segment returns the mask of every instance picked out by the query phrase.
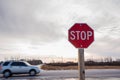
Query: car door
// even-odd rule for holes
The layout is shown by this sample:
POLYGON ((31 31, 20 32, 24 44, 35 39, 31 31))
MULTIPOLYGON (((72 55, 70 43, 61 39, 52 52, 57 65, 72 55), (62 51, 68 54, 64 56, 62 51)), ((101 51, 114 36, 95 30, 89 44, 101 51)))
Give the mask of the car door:
POLYGON ((23 62, 19 62, 19 66, 20 66, 21 73, 28 73, 30 69, 30 67, 23 62))
POLYGON ((21 72, 19 64, 19 62, 12 62, 10 68, 13 74, 14 73, 20 73, 21 72))

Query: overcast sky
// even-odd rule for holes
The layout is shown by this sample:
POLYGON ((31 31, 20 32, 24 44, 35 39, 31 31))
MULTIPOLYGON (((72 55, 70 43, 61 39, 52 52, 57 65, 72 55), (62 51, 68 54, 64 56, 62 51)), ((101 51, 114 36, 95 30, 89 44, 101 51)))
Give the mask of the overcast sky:
POLYGON ((86 58, 89 57, 104 57, 108 56, 119 58, 120 56, 120 4, 120 0, 0 0, 0 59, 4 58, 5 57, 16 56, 20 55, 21 56, 47 56, 51 55, 63 57, 70 57, 77 58, 77 50, 74 46, 69 43, 67 38, 68 36, 68 29, 75 23, 86 23, 94 29, 95 33, 95 41, 90 46, 88 49, 85 49, 85 54, 86 58))

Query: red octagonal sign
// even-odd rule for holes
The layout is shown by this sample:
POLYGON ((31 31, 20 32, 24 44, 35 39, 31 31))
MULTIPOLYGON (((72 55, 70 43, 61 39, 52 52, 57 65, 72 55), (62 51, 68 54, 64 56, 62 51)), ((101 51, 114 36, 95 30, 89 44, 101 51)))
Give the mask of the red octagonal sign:
POLYGON ((77 48, 87 48, 94 40, 94 30, 91 28, 85 23, 77 23, 75 24, 69 29, 68 34, 68 38, 71 43, 77 48))

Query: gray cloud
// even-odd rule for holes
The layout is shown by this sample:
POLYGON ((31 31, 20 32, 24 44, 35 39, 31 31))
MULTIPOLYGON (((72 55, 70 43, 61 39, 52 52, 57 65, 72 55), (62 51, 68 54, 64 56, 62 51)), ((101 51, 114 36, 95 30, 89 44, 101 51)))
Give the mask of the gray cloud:
POLYGON ((119 57, 120 56, 119 51, 120 53, 120 39, 119 41, 120 38, 115 39, 111 37, 107 36, 103 36, 102 38, 96 40, 90 47, 91 48, 88 48, 87 52, 90 53, 96 54, 101 57, 106 57, 104 56, 113 57, 119 57))
POLYGON ((114 53, 114 56, 119 56, 120 49, 119 42, 120 44, 119 38, 120 40, 119 32, 120 34, 120 22, 119 24, 120 18, 120 14, 119 16, 120 11, 119 6, 120 8, 120 1, 118 0, 108 0, 110 1, 104 0, 77 0, 68 0, 70 1, 64 0, 59 0, 61 1, 55 0, 50 0, 52 1, 44 0, 31 0, 33 1, 27 0, 0 0, 0 44, 2 47, 0 48, 2 51, 7 50, 13 50, 11 51, 17 50, 15 44, 20 42, 27 43, 27 42, 35 46, 35 45, 39 45, 50 42, 49 43, 63 39, 67 39, 67 30, 76 22, 85 22, 92 27, 95 31, 95 41, 91 48, 87 50, 90 53, 106 56, 110 55, 111 57, 114 53))
POLYGON ((62 27, 59 27, 62 25, 57 24, 54 19, 54 22, 53 22, 51 17, 51 20, 49 20, 45 19, 47 14, 49 13, 51 14, 50 12, 49 9, 43 10, 43 6, 45 9, 44 0, 43 2, 38 0, 36 1, 28 1, 30 0, 22 1, 13 1, 15 0, 9 1, 10 0, 6 1, 1 1, 0 6, 1 4, 0 13, 0 31, 1 35, 3 35, 7 37, 8 37, 8 36, 12 38, 12 37, 21 38, 28 38, 30 40, 40 40, 42 42, 59 40, 57 39, 64 37, 64 35, 62 31, 62 27), (40 16, 35 15, 38 10, 39 13, 37 14, 41 15, 42 14, 46 14, 44 15, 38 20, 36 19, 40 16), (45 13, 44 11, 46 11, 45 13), (47 11, 49 11, 48 13, 47 11))

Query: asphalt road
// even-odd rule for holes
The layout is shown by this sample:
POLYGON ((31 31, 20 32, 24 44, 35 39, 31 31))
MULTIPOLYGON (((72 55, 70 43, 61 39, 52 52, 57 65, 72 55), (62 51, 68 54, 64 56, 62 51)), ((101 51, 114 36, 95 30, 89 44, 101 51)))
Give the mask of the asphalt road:
MULTIPOLYGON (((36 79, 40 80, 38 79, 43 80, 52 80, 56 78, 78 78, 78 71, 76 70, 48 70, 50 71, 41 70, 41 73, 36 76, 33 77, 28 75, 29 74, 24 75, 26 74, 20 75, 13 75, 13 76, 8 79, 10 80, 14 80, 16 79, 19 80, 17 79, 24 80, 22 79, 27 80, 38 80, 36 79)), ((90 70, 86 70, 85 73, 86 78, 105 78, 110 77, 108 78, 112 77, 111 78, 115 77, 116 78, 120 78, 120 69, 88 69, 90 70)), ((0 80, 1 80, 5 79, 1 76, 3 75, 0 75, 0 80)))

